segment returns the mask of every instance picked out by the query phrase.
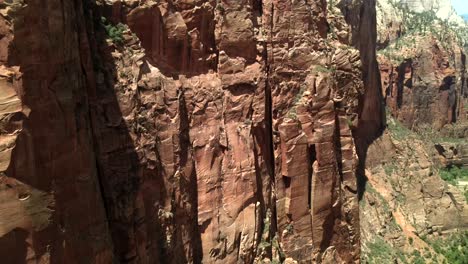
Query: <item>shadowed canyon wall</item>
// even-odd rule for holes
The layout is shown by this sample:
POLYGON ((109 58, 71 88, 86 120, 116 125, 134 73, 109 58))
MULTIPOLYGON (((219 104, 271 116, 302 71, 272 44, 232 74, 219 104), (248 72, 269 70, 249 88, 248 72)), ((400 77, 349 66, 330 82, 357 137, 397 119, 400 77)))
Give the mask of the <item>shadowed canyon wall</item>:
POLYGON ((360 248, 357 173, 363 164, 358 161, 357 144, 364 156, 368 145, 381 131, 383 120, 379 76, 375 55, 375 1, 343 1, 327 5, 326 1, 287 0, 97 1, 18 1, 0 2, 1 117, 0 234, 0 257, 15 263, 258 263, 264 261, 299 263, 351 263, 359 261, 360 248))

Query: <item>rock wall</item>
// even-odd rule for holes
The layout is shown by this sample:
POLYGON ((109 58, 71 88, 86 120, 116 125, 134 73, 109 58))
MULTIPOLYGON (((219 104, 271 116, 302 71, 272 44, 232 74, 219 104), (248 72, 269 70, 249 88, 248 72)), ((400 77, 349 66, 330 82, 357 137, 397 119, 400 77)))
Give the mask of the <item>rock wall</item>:
POLYGON ((47 6, 40 1, 1 2, 1 84, 2 102, 1 119, 2 163, 0 181, 0 256, 7 263, 110 263, 113 255, 106 214, 99 186, 93 139, 90 124, 87 75, 84 63, 89 55, 86 28, 81 4, 77 2, 49 1, 47 6))
POLYGON ((249 263, 264 261, 311 263, 350 263, 359 261, 359 223, 356 178, 358 163, 355 140, 368 144, 379 133, 383 120, 375 52, 375 1, 340 2, 329 5, 324 1, 227 1, 49 1, 45 4, 40 1, 1 3, 2 117, 2 172, 0 184, 0 256, 13 262, 104 263, 249 263))
POLYGON ((392 114, 408 127, 412 128, 423 125, 428 125, 436 129, 440 129, 447 125, 466 119, 466 110, 464 106, 466 99, 463 94, 466 87, 466 70, 465 66, 466 61, 464 52, 458 46, 446 47, 432 37, 416 37, 417 44, 410 49, 402 62, 392 62, 384 56, 380 57, 382 77, 382 87, 387 105, 392 114), (417 54, 412 53, 417 50, 417 54))
MULTIPOLYGON (((467 114, 466 106, 467 90, 466 53, 465 34, 468 25, 461 23, 450 24, 445 20, 448 16, 437 13, 440 8, 432 7, 435 1, 416 1, 406 9, 402 6, 385 0, 380 0, 377 11, 379 54, 378 58, 382 77, 382 92, 389 111, 407 127, 412 129, 423 126, 428 126, 438 131, 447 125, 466 120, 467 114)), ((440 10, 451 6, 449 0, 438 3, 442 6, 440 10)), ((452 14, 453 20, 458 16, 452 14)))

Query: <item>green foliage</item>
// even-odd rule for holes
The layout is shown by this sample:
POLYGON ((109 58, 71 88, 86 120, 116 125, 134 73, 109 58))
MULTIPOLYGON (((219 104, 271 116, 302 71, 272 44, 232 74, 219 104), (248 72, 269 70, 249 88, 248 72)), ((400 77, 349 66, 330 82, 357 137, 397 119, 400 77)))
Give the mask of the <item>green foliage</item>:
POLYGON ((412 259, 411 263, 416 264, 425 264, 426 262, 424 258, 423 258, 421 254, 418 250, 414 250, 411 255, 412 255, 412 259))
POLYGON ((304 93, 306 89, 305 86, 301 86, 300 90, 298 92, 295 96, 292 103, 292 107, 290 109, 287 114, 288 117, 295 120, 297 119, 297 109, 296 107, 297 105, 303 97, 304 93))
POLYGON ((297 111, 295 106, 291 108, 288 113, 288 117, 294 120, 297 120, 297 111))
POLYGON ((378 237, 376 237, 376 238, 373 242, 368 245, 369 247, 370 252, 369 257, 370 262, 373 263, 373 260, 384 259, 391 259, 390 256, 392 256, 392 249, 390 245, 385 242, 382 238, 378 237))
MULTIPOLYGON (((408 263, 415 264, 436 263, 459 264, 468 264, 468 231, 465 231, 453 234, 446 239, 429 240, 426 236, 423 240, 429 244, 432 247, 433 251, 426 247, 422 251, 415 249, 410 253, 404 253, 401 249, 394 247, 382 238, 378 236, 371 243, 367 244, 368 251, 363 253, 364 257, 362 263, 376 264, 387 263, 408 263), (446 261, 442 263, 440 257, 441 255, 445 257, 446 261)), ((413 240, 409 238, 410 245, 413 245, 413 240)))
POLYGON ((280 259, 285 259, 286 257, 286 256, 279 243, 277 236, 275 235, 272 239, 272 247, 275 248, 279 255, 280 259))
POLYGON ((315 67, 315 71, 320 72, 329 72, 327 73, 333 72, 333 69, 320 65, 318 65, 315 67))
POLYGON ((265 250, 271 247, 271 244, 269 242, 263 241, 261 243, 260 241, 259 247, 258 245, 259 250, 265 250))
POLYGON ((464 143, 466 139, 464 138, 448 137, 440 137, 433 140, 436 142, 440 142, 457 143, 464 143))
POLYGON ((401 140, 407 138, 411 133, 412 132, 397 120, 392 118, 389 118, 388 126, 389 127, 387 127, 389 131, 393 136, 396 139, 401 140))
POLYGON ((401 62, 404 58, 401 54, 401 47, 412 47, 415 43, 415 36, 430 36, 434 37, 438 40, 440 45, 446 49, 450 49, 450 43, 456 43, 463 47, 468 48, 468 25, 455 23, 439 18, 436 14, 438 10, 434 7, 430 10, 420 12, 416 12, 409 9, 407 5, 400 0, 391 0, 390 3, 393 7, 400 15, 402 19, 402 23, 401 27, 402 31, 402 36, 398 38, 386 48, 384 50, 380 50, 379 53, 387 57, 393 61, 401 62))
POLYGON ((216 5, 216 10, 220 11, 223 15, 225 11, 224 5, 220 0, 217 0, 216 5))
POLYGON ((433 242, 432 241, 432 246, 436 253, 444 255, 448 263, 453 264, 468 264, 468 230, 463 232, 451 235, 450 237, 444 240, 443 239, 439 239, 433 242))
POLYGON ((347 116, 347 121, 346 119, 348 127, 351 128, 353 127, 353 122, 349 116, 347 116))
POLYGON ((116 44, 121 44, 123 41, 123 33, 126 29, 124 24, 120 23, 116 25, 114 25, 109 22, 104 18, 106 17, 101 17, 101 22, 109 38, 116 44))
POLYGON ((458 180, 463 180, 468 181, 468 169, 464 168, 460 168, 456 166, 454 166, 450 168, 446 168, 439 170, 439 173, 442 179, 449 183, 453 185, 457 185, 458 180))
POLYGON ((396 170, 397 172, 397 166, 393 163, 387 163, 386 165, 385 163, 383 167, 386 174, 387 175, 392 175, 396 170))
POLYGON ((298 102, 299 104, 300 98, 301 100, 303 96, 305 91, 305 86, 302 86, 299 91, 296 95, 294 99, 293 105, 297 105, 298 102))
POLYGON ((401 261, 397 263, 407 263, 407 259, 405 255, 402 251, 398 249, 393 247, 389 244, 382 238, 377 236, 372 243, 368 244, 369 251, 366 255, 367 261, 363 261, 363 263, 377 264, 386 263, 391 264, 396 263, 397 259, 401 261))
POLYGON ((468 189, 465 187, 465 188, 464 192, 465 200, 468 204, 468 189))

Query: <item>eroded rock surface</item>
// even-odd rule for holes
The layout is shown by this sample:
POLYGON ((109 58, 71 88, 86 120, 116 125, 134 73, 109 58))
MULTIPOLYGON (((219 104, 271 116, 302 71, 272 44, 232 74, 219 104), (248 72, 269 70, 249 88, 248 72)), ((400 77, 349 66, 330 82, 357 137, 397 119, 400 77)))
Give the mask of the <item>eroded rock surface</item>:
POLYGON ((359 1, 329 5, 324 1, 258 0, 230 1, 100 1, 68 2, 49 0, 1 3, 1 61, 2 167, 0 198, 0 228, 1 256, 13 255, 19 261, 101 263, 259 263, 266 261, 293 263, 351 263, 359 261, 360 243, 356 175, 358 161, 355 140, 365 145, 377 135, 382 126, 382 109, 375 52, 375 1, 359 1))
MULTIPOLYGON (((450 183, 444 181, 439 170, 440 166, 437 162, 438 153, 430 140, 422 138, 419 134, 406 130, 404 135, 397 128, 393 127, 369 147, 366 193, 360 203, 362 255, 363 262, 403 263, 410 262, 442 263, 446 262, 444 250, 440 250, 435 246, 434 241, 446 239, 453 234, 463 233, 468 227, 468 204, 463 190, 450 183)), ((389 123, 397 121, 393 118, 389 118, 389 123)))
POLYGON ((381 72, 382 90, 389 111, 408 128, 412 129, 423 126, 428 126, 438 131, 447 125, 466 120, 467 114, 466 106, 468 93, 467 82, 466 55, 466 39, 467 25, 454 12, 451 7, 450 1, 411 1, 406 4, 383 0, 379 0, 377 9, 378 27, 378 58, 381 72))

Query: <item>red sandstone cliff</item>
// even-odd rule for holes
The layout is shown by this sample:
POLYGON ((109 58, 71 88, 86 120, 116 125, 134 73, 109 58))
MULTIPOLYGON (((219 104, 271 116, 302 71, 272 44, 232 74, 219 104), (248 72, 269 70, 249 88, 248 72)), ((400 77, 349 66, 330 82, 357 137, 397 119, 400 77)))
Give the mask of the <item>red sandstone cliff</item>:
POLYGON ((377 136, 382 126, 379 74, 375 57, 375 1, 364 1, 328 6, 325 1, 260 0, 182 1, 48 1, 7 1, 0 3, 2 103, 2 173, 0 180, 0 257, 14 262, 69 263, 250 263, 264 261, 299 263, 350 263, 359 261, 359 225, 356 178, 359 165, 355 141, 365 155, 367 144, 377 136))
POLYGON ((467 83, 466 55, 468 26, 462 22, 454 23, 455 15, 446 21, 438 17, 440 9, 435 8, 424 11, 413 11, 402 4, 390 4, 385 0, 381 0, 379 9, 378 38, 380 45, 378 58, 382 77, 382 90, 389 112, 407 127, 413 129, 423 126, 427 126, 439 131, 446 125, 466 120, 467 114, 466 102, 468 94, 467 83))

